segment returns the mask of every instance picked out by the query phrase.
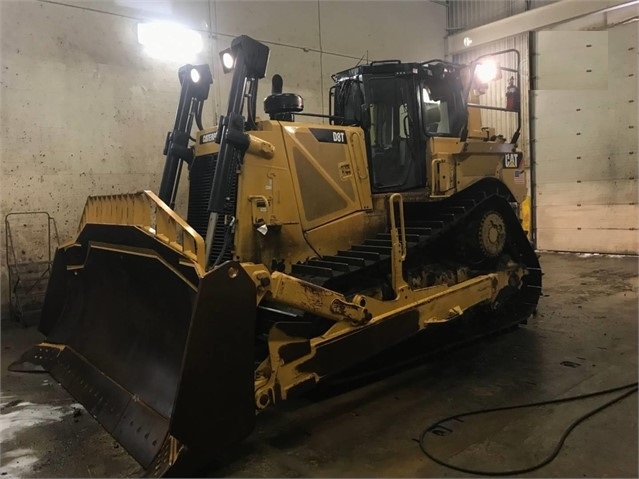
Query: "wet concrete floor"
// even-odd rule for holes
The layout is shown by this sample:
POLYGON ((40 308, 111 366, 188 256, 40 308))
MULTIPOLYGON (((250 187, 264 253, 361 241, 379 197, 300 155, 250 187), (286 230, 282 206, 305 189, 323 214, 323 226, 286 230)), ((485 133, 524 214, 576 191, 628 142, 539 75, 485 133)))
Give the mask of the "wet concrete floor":
MULTIPOLYGON (((518 329, 437 355, 412 368, 352 390, 322 397, 307 397, 266 411, 258 417, 256 431, 222 464, 204 471, 209 476, 252 477, 460 477, 473 476, 441 466, 424 456, 415 440, 426 426, 450 415, 476 410, 572 396, 637 381, 638 258, 542 253, 540 259, 544 273, 544 292, 537 317, 518 329)), ((23 329, 3 319, 0 415, 1 446, 0 477, 124 477, 140 474, 140 467, 49 375, 9 373, 6 366, 41 337, 35 328, 23 329)), ((615 394, 552 406, 481 415, 445 424, 444 435, 426 434, 429 450, 445 461, 473 470, 501 471, 534 465, 548 455, 568 425, 580 416, 615 397, 615 394)), ((572 432, 556 459, 542 468, 523 475, 533 477, 638 477, 637 402, 636 393, 585 421, 572 432)))

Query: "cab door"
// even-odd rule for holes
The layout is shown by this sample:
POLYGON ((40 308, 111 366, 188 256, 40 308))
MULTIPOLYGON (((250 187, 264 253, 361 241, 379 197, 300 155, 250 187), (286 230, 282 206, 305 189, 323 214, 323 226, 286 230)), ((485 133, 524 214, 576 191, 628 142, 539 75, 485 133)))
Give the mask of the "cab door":
POLYGON ((366 102, 370 117, 370 126, 368 131, 369 151, 369 165, 371 176, 371 187, 374 193, 410 190, 426 186, 424 154, 425 148, 419 148, 421 135, 416 106, 416 88, 412 76, 389 75, 385 76, 370 76, 364 79, 366 102))

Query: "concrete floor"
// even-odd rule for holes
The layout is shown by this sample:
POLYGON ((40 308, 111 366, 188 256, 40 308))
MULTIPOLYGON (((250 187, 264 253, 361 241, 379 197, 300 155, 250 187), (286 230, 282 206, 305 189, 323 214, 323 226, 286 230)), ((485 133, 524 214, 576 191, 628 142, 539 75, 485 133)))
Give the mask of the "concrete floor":
MULTIPOLYGON (((462 473, 439 466, 422 454, 415 440, 426 426, 441 418, 466 411, 564 397, 637 381, 638 258, 542 253, 541 258, 545 284, 537 318, 517 330, 442 354, 416 367, 359 388, 323 399, 307 398, 266 411, 258 419, 257 429, 223 465, 208 471, 209 476, 258 477, 465 477, 462 473)), ((1 477, 120 477, 139 474, 139 467, 50 376, 9 373, 6 366, 40 337, 34 328, 22 329, 3 321, 0 428, 2 432, 1 477)), ((443 459, 468 468, 498 470, 530 465, 545 457, 571 420, 614 397, 608 396, 555 406, 479 416, 454 425, 449 436, 428 435, 431 450, 443 459)), ((539 477, 638 477, 637 398, 635 394, 584 422, 571 433, 556 461, 526 476, 539 477)))

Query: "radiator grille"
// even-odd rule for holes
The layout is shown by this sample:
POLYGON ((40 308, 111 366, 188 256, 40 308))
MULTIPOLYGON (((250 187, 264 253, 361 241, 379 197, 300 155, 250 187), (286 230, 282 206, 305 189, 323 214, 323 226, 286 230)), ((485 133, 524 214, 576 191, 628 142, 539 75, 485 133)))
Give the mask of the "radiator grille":
MULTIPOLYGON (((208 224, 208 206, 217 160, 217 154, 206 155, 195 158, 190 170, 189 180, 190 184, 187 221, 202 237, 206 237, 206 232, 208 224)), ((227 183, 229 198, 225 205, 224 214, 218 216, 209 262, 215 261, 224 247, 224 240, 226 232, 227 217, 235 216, 237 193, 237 174, 232 174, 227 183)), ((231 237, 230 246, 222 257, 222 261, 231 260, 233 255, 233 240, 231 237)))

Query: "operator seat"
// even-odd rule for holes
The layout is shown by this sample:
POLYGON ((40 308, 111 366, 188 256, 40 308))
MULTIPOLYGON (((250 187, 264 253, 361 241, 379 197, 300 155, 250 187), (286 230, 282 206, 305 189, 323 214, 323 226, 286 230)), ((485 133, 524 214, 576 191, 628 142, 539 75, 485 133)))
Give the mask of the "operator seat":
POLYGON ((441 114, 440 109, 438 105, 428 106, 425 112, 424 118, 424 122, 426 127, 426 131, 430 133, 435 133, 438 131, 439 123, 441 120, 441 114))

